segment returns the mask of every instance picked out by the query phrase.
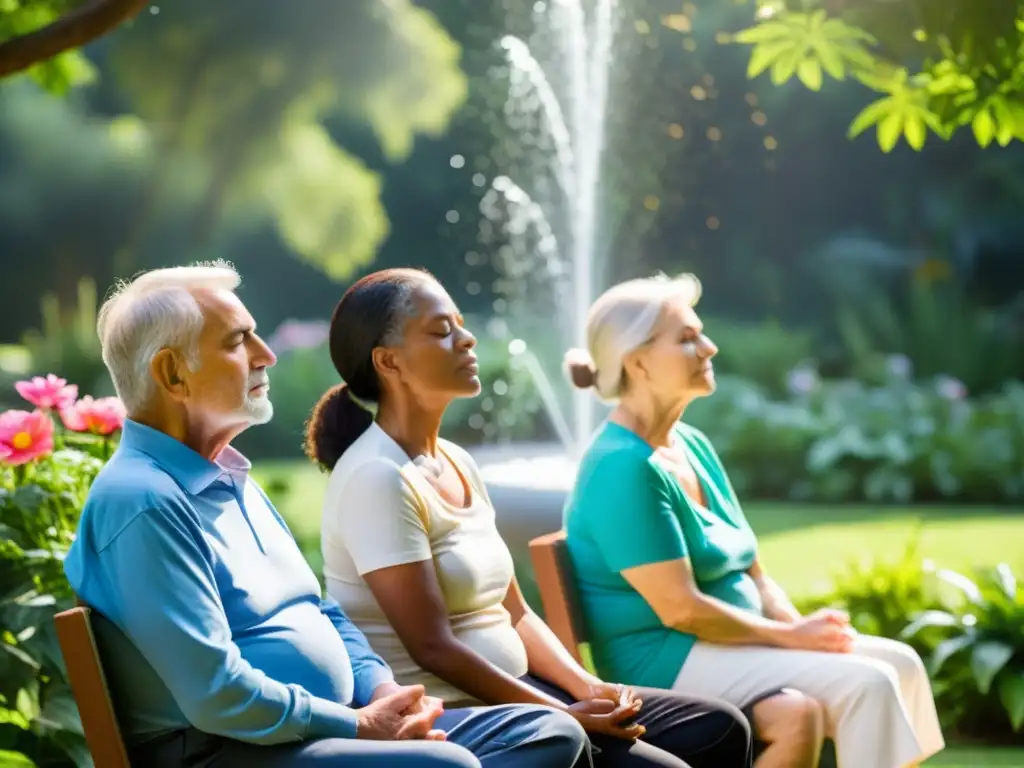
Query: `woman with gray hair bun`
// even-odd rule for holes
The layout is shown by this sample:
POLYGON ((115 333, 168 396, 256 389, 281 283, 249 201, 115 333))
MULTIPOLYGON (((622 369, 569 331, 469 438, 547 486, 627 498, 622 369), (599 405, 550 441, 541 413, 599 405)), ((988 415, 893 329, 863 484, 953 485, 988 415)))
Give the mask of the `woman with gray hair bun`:
POLYGON ((927 674, 916 652, 901 642, 855 634, 845 613, 828 609, 803 617, 759 561, 756 540, 723 467, 706 435, 680 421, 687 404, 716 390, 712 360, 717 352, 694 309, 702 289, 694 275, 637 279, 614 286, 594 302, 588 317, 588 351, 574 350, 566 355, 567 370, 576 387, 593 388, 601 399, 616 405, 582 457, 576 483, 566 507, 567 542, 598 673, 610 679, 722 699, 744 709, 763 748, 756 766, 816 766, 824 736, 834 739, 839 767, 901 768, 918 764, 944 746, 927 674))

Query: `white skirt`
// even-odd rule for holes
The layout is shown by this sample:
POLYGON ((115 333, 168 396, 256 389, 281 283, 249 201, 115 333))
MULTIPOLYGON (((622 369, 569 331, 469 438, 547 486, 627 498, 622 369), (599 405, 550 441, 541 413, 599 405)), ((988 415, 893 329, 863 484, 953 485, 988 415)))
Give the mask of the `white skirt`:
POLYGON ((718 698, 740 707, 768 692, 784 688, 795 689, 820 702, 826 710, 828 734, 834 741, 839 768, 900 768, 922 762, 945 747, 927 673, 917 653, 903 642, 869 636, 858 636, 852 653, 846 654, 791 650, 760 646, 728 646, 699 642, 693 647, 674 684, 674 690, 698 696, 718 698))

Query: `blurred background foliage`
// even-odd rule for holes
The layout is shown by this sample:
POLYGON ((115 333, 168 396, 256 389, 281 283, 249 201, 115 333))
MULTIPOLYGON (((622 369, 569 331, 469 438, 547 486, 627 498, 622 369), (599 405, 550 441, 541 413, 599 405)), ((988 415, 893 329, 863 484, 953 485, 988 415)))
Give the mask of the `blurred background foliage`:
MULTIPOLYGON (((599 257, 609 265, 603 283, 653 272, 694 271, 705 284, 699 311, 717 344, 719 391, 686 414, 713 439, 781 580, 806 606, 842 604, 862 630, 907 637, 928 659, 951 736, 1017 744, 1024 717, 1024 660, 1018 536, 1024 492, 1024 71, 1021 3, 1016 0, 622 0, 613 63, 602 188, 599 257), (887 549, 911 520, 921 520, 931 537, 899 559, 865 557, 816 584, 843 551, 887 549)), ((515 318, 511 291, 542 290, 543 274, 481 210, 496 177, 533 177, 551 163, 550 150, 510 123, 506 102, 513 77, 498 41, 507 33, 530 39, 537 5, 523 0, 182 0, 154 4, 81 50, 66 51, 0 83, 0 409, 18 406, 13 381, 53 371, 98 397, 112 392, 95 337, 96 310, 113 281, 146 269, 217 256, 233 260, 243 275, 241 294, 280 359, 273 373, 276 418, 238 440, 317 568, 318 515, 323 479, 301 456, 303 424, 319 395, 338 380, 326 350, 326 321, 345 287, 369 270, 398 265, 426 266, 449 288, 480 340, 482 395, 453 405, 446 417, 446 436, 470 446, 553 440, 556 430, 510 328, 549 329, 555 305, 515 318)), ((5 41, 54 21, 78 5, 70 0, 0 0, 0 66, 5 41)), ((0 702, 0 761, 12 741, 14 702, 0 702)), ((557 338, 550 334, 533 349, 558 357, 557 338)))
MULTIPOLYGON (((644 0, 623 6, 613 74, 605 189, 607 281, 657 270, 694 270, 706 285, 701 311, 720 348, 721 393, 692 412, 718 443, 747 493, 773 498, 1020 500, 1024 451, 1018 383, 1024 372, 1024 261, 1021 257, 1024 149, 1016 142, 981 150, 975 136, 955 131, 917 153, 900 147, 884 155, 870 138, 847 139, 847 123, 873 99, 870 77, 832 77, 831 55, 817 37, 805 42, 791 78, 758 78, 737 36, 757 45, 784 46, 776 25, 824 11, 872 55, 923 73, 946 48, 974 78, 998 65, 992 52, 1017 39, 959 2, 952 16, 933 17, 922 3, 699 3, 644 0), (802 60, 815 58, 828 76, 819 85, 802 60)), ((371 269, 400 264, 425 265, 449 287, 482 338, 486 394, 452 408, 448 429, 466 443, 549 439, 555 434, 536 387, 507 344, 507 238, 479 213, 487 188, 496 175, 544 162, 544 152, 515 141, 504 108, 510 73, 497 42, 506 33, 530 36, 533 9, 513 0, 292 3, 184 0, 153 6, 81 52, 71 52, 0 84, 0 253, 5 281, 0 311, 0 403, 11 396, 5 382, 24 371, 56 371, 93 392, 110 392, 92 331, 97 303, 114 280, 146 268, 218 255, 235 261, 244 276, 243 295, 267 336, 298 323, 323 323, 348 282, 371 269)), ((335 377, 315 333, 296 348, 280 333, 276 422, 243 438, 256 458, 296 456, 309 408, 335 377)), ((67 8, 8 1, 0 7, 0 36, 9 36, 67 8)))

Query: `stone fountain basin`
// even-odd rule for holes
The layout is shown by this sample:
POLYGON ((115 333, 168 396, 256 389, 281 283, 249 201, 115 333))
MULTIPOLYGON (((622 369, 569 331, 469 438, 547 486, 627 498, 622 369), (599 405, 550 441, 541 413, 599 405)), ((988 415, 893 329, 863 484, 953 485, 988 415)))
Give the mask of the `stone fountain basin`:
POLYGON ((561 529, 565 500, 575 481, 577 462, 567 454, 560 443, 518 443, 505 446, 480 446, 470 451, 479 467, 495 510, 497 527, 512 554, 519 579, 527 598, 538 610, 536 588, 530 563, 528 545, 533 538, 561 529))

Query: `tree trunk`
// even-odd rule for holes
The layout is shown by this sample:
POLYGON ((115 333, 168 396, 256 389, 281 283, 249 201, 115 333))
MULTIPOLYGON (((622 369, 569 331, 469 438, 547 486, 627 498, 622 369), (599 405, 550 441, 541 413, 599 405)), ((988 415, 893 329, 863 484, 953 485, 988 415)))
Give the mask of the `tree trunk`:
POLYGON ((39 62, 49 59, 65 51, 80 47, 109 32, 125 21, 134 17, 149 4, 149 0, 92 0, 59 18, 47 26, 0 43, 0 78, 20 72, 39 62))

